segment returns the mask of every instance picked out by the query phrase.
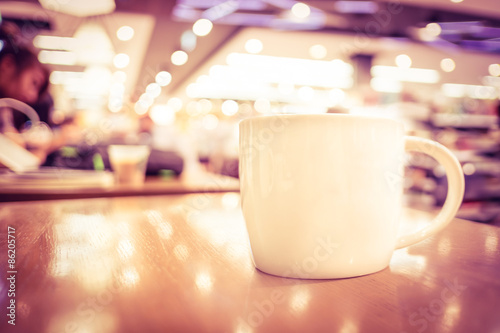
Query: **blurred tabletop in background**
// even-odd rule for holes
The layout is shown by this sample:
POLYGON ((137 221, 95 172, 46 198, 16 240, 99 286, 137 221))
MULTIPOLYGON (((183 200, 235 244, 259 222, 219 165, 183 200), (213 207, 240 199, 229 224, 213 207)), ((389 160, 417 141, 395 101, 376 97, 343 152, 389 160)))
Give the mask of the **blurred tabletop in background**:
POLYGON ((97 198, 101 197, 170 194, 194 193, 199 192, 232 192, 239 191, 239 180, 232 177, 201 171, 185 172, 178 176, 147 176, 144 185, 136 186, 115 183, 110 172, 92 172, 83 171, 83 177, 65 177, 63 172, 55 178, 46 179, 36 178, 17 178, 10 180, 4 175, 0 181, 0 202, 41 200, 62 199, 97 198))

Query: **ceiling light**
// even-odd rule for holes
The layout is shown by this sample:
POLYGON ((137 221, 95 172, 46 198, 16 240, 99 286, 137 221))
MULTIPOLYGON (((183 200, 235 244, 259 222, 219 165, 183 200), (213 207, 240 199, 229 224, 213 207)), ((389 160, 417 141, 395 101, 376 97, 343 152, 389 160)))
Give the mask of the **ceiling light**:
POLYGON ((238 53, 232 53, 225 59, 229 66, 216 66, 217 71, 211 70, 210 76, 216 78, 232 79, 241 81, 264 82, 278 84, 282 82, 288 82, 299 86, 310 86, 330 88, 350 88, 352 85, 352 77, 353 69, 351 65, 338 59, 331 61, 305 59, 297 58, 257 55, 238 53), (321 75, 311 75, 311 73, 321 73, 321 75))
POLYGON ((488 71, 491 76, 500 76, 500 64, 490 64, 488 68, 488 71))
POLYGON ((250 53, 255 54, 256 54, 261 52, 263 48, 263 45, 261 41, 257 39, 249 39, 245 44, 245 50, 250 53))
POLYGON ((183 103, 181 99, 177 97, 173 97, 168 100, 167 105, 173 109, 173 110, 177 112, 181 110, 183 105, 183 103))
POLYGON ((146 88, 146 93, 150 95, 155 98, 159 96, 161 93, 161 87, 158 83, 154 82, 156 83, 150 83, 146 88))
POLYGON ((108 108, 111 112, 116 113, 120 111, 123 107, 123 101, 119 99, 117 99, 113 98, 115 99, 110 99, 108 103, 108 108))
POLYGON ((213 27, 213 25, 211 21, 207 19, 203 18, 198 20, 193 24, 193 25, 192 29, 195 35, 200 36, 204 36, 208 35, 211 31, 213 27))
POLYGON ((496 99, 497 97, 497 92, 496 88, 488 86, 475 86, 469 95, 471 98, 484 99, 496 99))
POLYGON ((202 106, 196 101, 190 101, 186 106, 186 113, 191 117, 196 117, 201 115, 202 114, 203 114, 202 106))
POLYGON ((115 71, 112 76, 112 77, 115 82, 119 82, 124 83, 126 80, 127 76, 125 72, 121 71, 115 71))
POLYGON ((95 21, 84 21, 77 29, 74 35, 76 42, 76 51, 78 58, 78 64, 83 66, 91 64, 94 65, 108 66, 112 63, 114 54, 115 56, 114 48, 106 31, 103 26, 95 21))
POLYGON ((217 128, 219 122, 218 118, 215 115, 211 114, 207 114, 209 115, 205 115, 202 120, 202 126, 207 130, 213 130, 216 128, 217 128))
POLYGON ((209 82, 210 78, 208 75, 201 75, 196 79, 196 83, 205 83, 209 82))
POLYGON ((417 82, 420 83, 437 83, 440 78, 439 73, 435 70, 430 69, 410 68, 404 68, 389 66, 373 66, 371 69, 371 73, 373 77, 377 77, 395 81, 417 82))
POLYGON ((211 101, 207 99, 202 99, 200 100, 199 101, 199 105, 201 106, 203 113, 210 113, 208 112, 212 111, 213 105, 211 101))
POLYGON ((51 51, 43 50, 38 53, 38 58, 41 63, 49 64, 66 65, 75 65, 77 61, 77 57, 76 53, 67 51, 51 51))
POLYGON ((484 76, 481 81, 483 85, 496 87, 498 90, 500 87, 500 77, 496 76, 484 76))
POLYGON ((254 107, 257 112, 262 113, 268 113, 271 109, 271 104, 269 100, 268 99, 260 98, 261 99, 257 99, 254 103, 254 107))
POLYGON ((186 95, 190 98, 195 98, 199 97, 200 93, 200 84, 196 83, 190 83, 186 88, 186 95))
POLYGON ((312 58, 317 59, 321 59, 325 58, 327 54, 327 50, 326 47, 320 44, 316 44, 316 45, 311 46, 309 50, 309 54, 310 54, 312 58))
POLYGON ((294 92, 295 88, 295 87, 292 83, 283 81, 285 82, 280 82, 278 85, 278 90, 281 94, 286 95, 290 95, 294 92))
POLYGON ((142 115, 146 114, 149 108, 149 105, 148 105, 144 102, 140 100, 134 105, 134 110, 138 115, 142 115))
POLYGON ((40 49, 57 50, 61 50, 70 51, 74 50, 76 45, 75 44, 76 40, 74 38, 70 37, 49 36, 43 35, 37 35, 33 40, 33 45, 40 49))
POLYGON ((130 59, 128 55, 124 53, 120 53, 116 55, 115 56, 113 59, 113 63, 116 68, 123 68, 127 67, 130 61, 130 59))
POLYGON ((441 33, 442 29, 440 25, 437 23, 428 23, 425 28, 428 35, 434 37, 438 37, 441 33))
POLYGON ((155 77, 155 81, 161 86, 166 86, 171 83, 172 77, 172 76, 169 72, 165 71, 159 71, 155 77))
POLYGON ((52 71, 50 75, 49 80, 51 84, 64 84, 69 81, 72 80, 81 80, 83 76, 84 72, 64 71, 52 71))
POLYGON ((398 67, 403 68, 407 68, 411 67, 412 61, 410 57, 408 55, 404 54, 400 54, 395 58, 395 62, 398 67))
POLYGON ((454 61, 450 58, 445 58, 441 60, 440 65, 441 69, 446 72, 452 72, 455 68, 456 66, 454 61))
POLYGON ((179 50, 177 51, 175 51, 171 56, 171 62, 175 65, 180 66, 185 64, 188 60, 188 56, 186 52, 179 50))
POLYGON ((231 116, 237 113, 238 111, 238 104, 236 101, 232 100, 227 100, 223 102, 221 108, 222 113, 227 116, 231 116))
POLYGON ((180 37, 181 49, 187 52, 190 52, 194 50, 196 46, 197 42, 197 36, 190 30, 185 30, 180 37))
POLYGON ((132 27, 128 26, 121 26, 117 31, 117 38, 122 41, 127 41, 133 38, 134 34, 134 30, 132 27))
POLYGON ((306 4, 300 2, 295 4, 294 4, 291 9, 292 14, 298 18, 302 19, 306 18, 310 15, 311 11, 310 7, 306 4))
POLYGON ((449 97, 453 97, 460 98, 465 96, 466 94, 466 86, 461 84, 443 84, 441 88, 442 91, 445 96, 449 97))
POLYGON ((110 95, 119 96, 123 95, 123 94, 125 90, 125 86, 121 83, 115 83, 111 85, 109 90, 110 94, 110 95))
POLYGON ((393 93, 398 93, 402 91, 402 86, 401 82, 389 79, 386 79, 382 77, 375 77, 370 80, 370 86, 373 90, 378 92, 393 93))
POLYGON ((298 96, 301 101, 306 102, 313 100, 315 92, 313 88, 308 86, 305 86, 298 89, 298 96))
POLYGON ((452 84, 448 83, 442 85, 442 91, 445 96, 458 98, 467 97, 478 99, 493 99, 497 98, 496 87, 478 85, 456 84, 452 84))
POLYGON ((144 93, 140 96, 139 101, 140 102, 147 106, 147 107, 151 106, 154 102, 154 97, 151 95, 147 93, 144 93))
POLYGON ((116 6, 114 0, 88 0, 84 1, 78 0, 66 0, 62 1, 46 0, 39 0, 40 4, 45 8, 52 11, 55 11, 80 17, 93 16, 108 14, 112 13, 115 9, 116 6))
POLYGON ((174 123, 175 119, 175 112, 172 108, 167 105, 154 105, 151 109, 149 113, 150 116, 153 122, 158 125, 164 126, 169 125, 174 123))

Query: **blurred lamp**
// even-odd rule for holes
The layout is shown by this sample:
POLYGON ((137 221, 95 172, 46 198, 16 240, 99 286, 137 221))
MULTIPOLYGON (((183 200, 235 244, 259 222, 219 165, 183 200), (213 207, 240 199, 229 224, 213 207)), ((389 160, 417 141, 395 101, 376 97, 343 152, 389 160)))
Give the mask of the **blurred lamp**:
POLYGON ((435 22, 427 24, 425 28, 430 36, 437 37, 441 34, 442 30, 441 26, 437 23, 433 23, 435 22))
POLYGON ((398 67, 403 68, 407 68, 411 67, 412 61, 410 57, 408 55, 404 54, 400 54, 395 58, 395 62, 398 67))
POLYGON ((167 105, 168 106, 170 107, 176 112, 180 111, 182 109, 183 103, 181 99, 177 97, 173 97, 168 100, 167 105))
POLYGON ((209 130, 213 130, 217 128, 219 122, 218 117, 212 114, 207 114, 209 115, 205 115, 202 120, 202 125, 204 129, 209 130))
POLYGON ((231 116, 237 113, 238 111, 238 107, 239 107, 237 102, 233 100, 227 100, 223 102, 221 108, 222 113, 227 116, 231 116))
POLYGON ((311 46, 309 50, 309 54, 310 54, 312 58, 317 59, 321 59, 325 58, 327 54, 327 50, 326 47, 320 44, 316 44, 316 45, 311 46))
POLYGON ((164 125, 162 126, 173 124, 175 120, 176 116, 175 117, 175 112, 172 108, 167 105, 161 104, 163 105, 154 105, 151 109, 149 113, 150 116, 153 122, 158 125, 164 125))
POLYGON ((134 34, 134 30, 132 27, 128 26, 121 26, 117 31, 117 38, 122 41, 127 41, 133 38, 134 34))
POLYGON ((188 56, 186 52, 179 50, 177 51, 175 51, 171 56, 171 62, 175 65, 180 66, 185 64, 188 60, 188 56))
POLYGON ((107 66, 112 62, 114 54, 113 46, 109 37, 106 31, 101 24, 93 21, 85 21, 79 26, 74 35, 74 41, 72 42, 75 48, 74 49, 77 55, 77 64, 85 66, 94 64, 107 66))
POLYGON ((441 60, 440 65, 441 69, 446 72, 452 72, 455 68, 456 66, 454 60, 450 58, 445 58, 441 60))
POLYGON ((308 17, 311 13, 311 11, 310 7, 306 4, 299 2, 295 4, 294 4, 291 9, 292 14, 298 18, 299 18, 303 19, 308 17))
POLYGON ((155 82, 161 86, 166 86, 171 83, 172 78, 172 76, 169 72, 165 71, 159 71, 155 77, 155 82))
POLYGON ((488 68, 488 71, 491 76, 500 76, 500 64, 490 64, 488 68))
POLYGON ((123 53, 120 53, 116 55, 115 56, 113 59, 113 63, 116 68, 124 68, 129 65, 130 60, 129 56, 127 54, 123 53))
POLYGON ((197 42, 197 36, 191 30, 187 30, 182 33, 180 40, 182 50, 189 52, 193 51, 195 49, 197 42))
POLYGON ((114 0, 88 0, 84 1, 78 0, 67 0, 63 1, 45 0, 39 0, 40 4, 45 8, 49 10, 60 12, 66 14, 82 17, 101 15, 112 13, 116 8, 114 0))
POLYGON ((156 83, 150 83, 146 88, 146 93, 150 95, 154 98, 158 97, 161 93, 161 87, 158 83, 154 82, 156 83))
POLYGON ((261 52, 263 48, 263 45, 261 41, 257 39, 249 39, 245 44, 245 50, 250 53, 255 54, 256 54, 261 52))
POLYGON ((211 21, 207 19, 203 18, 198 20, 193 24, 193 30, 194 34, 201 37, 204 36, 208 35, 211 31, 213 27, 213 25, 211 21))

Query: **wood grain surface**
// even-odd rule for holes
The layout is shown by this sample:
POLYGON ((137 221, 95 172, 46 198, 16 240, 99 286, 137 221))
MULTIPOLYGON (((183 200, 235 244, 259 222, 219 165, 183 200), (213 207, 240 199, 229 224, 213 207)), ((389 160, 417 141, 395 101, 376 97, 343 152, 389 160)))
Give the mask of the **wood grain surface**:
MULTIPOLYGON (((0 283, 0 332, 77 333, 154 332, 345 332, 500 332, 500 228, 457 219, 438 235, 409 248, 395 251, 390 266, 381 272, 356 278, 333 280, 306 280, 281 278, 263 273, 254 268, 237 193, 203 193, 197 194, 7 203, 0 204, 0 266, 3 274, 0 283), (16 257, 14 268, 7 265, 8 227, 14 228, 16 257), (10 269, 15 271, 15 298, 8 296, 10 269), (15 299, 15 326, 8 323, 10 300, 15 299)), ((424 223, 428 214, 406 210, 409 229, 424 223)))

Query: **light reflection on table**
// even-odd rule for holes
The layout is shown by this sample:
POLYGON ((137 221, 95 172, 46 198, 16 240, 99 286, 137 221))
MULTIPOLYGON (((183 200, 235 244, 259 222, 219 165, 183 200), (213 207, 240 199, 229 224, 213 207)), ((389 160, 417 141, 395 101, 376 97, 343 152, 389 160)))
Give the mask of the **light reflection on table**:
MULTIPOLYGON (((2 233, 10 226, 16 227, 17 243, 17 316, 15 329, 2 320, 0 327, 2 332, 80 333, 157 332, 274 332, 281 331, 360 332, 493 332, 500 329, 500 319, 497 315, 500 304, 500 252, 498 248, 500 228, 456 219, 439 235, 411 247, 395 251, 390 267, 381 272, 357 278, 334 280, 305 280, 280 278, 259 272, 253 266, 243 218, 239 206, 239 195, 235 193, 201 194, 167 196, 109 198, 0 204, 0 217, 2 233)), ((422 225, 429 218, 428 214, 407 210, 405 217, 413 226, 422 225)), ((2 264, 6 262, 5 234, 0 240, 2 264)), ((8 301, 6 293, 0 295, 0 306, 5 309, 8 301)), ((0 286, 5 289, 5 279, 0 286)))

